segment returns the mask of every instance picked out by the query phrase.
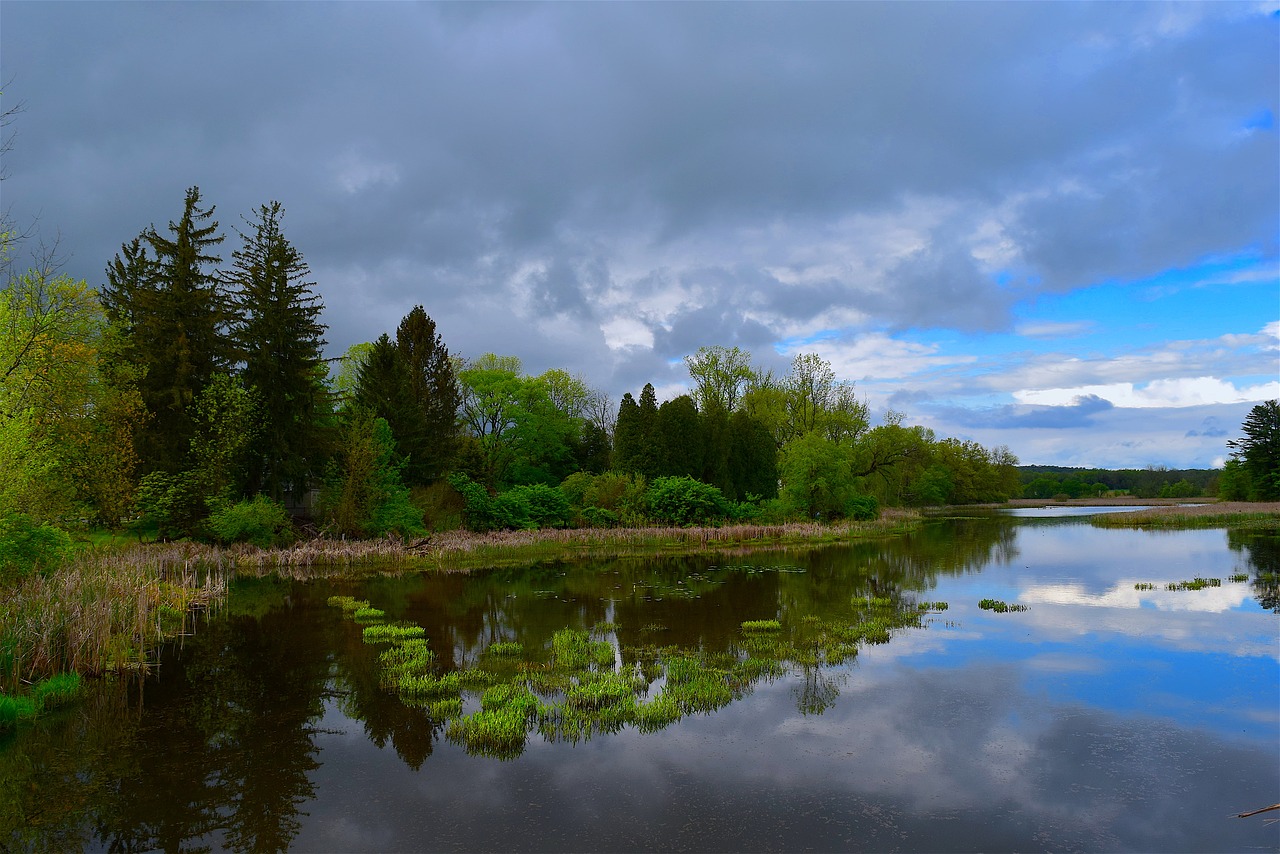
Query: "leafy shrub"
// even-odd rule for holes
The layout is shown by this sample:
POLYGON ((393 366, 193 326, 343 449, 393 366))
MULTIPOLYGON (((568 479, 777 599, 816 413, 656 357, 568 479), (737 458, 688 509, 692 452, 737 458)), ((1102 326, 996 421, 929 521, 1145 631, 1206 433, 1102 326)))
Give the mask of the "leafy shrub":
POLYGON ((572 518, 569 502, 562 490, 543 484, 534 484, 514 487, 503 494, 510 495, 514 493, 517 498, 521 499, 527 511, 527 519, 538 527, 566 527, 572 518))
POLYGON ((600 507, 585 507, 581 513, 581 518, 588 526, 600 528, 610 528, 617 527, 620 523, 619 515, 615 511, 600 507))
POLYGON ((284 543, 291 539, 292 533, 291 520, 284 506, 261 494, 251 499, 232 504, 226 503, 216 508, 209 516, 205 524, 209 531, 222 543, 247 542, 262 548, 284 543))
POLYGON ((855 496, 846 501, 845 512, 847 517, 859 521, 867 521, 876 519, 880 513, 877 499, 873 496, 855 496))
POLYGON ((728 502, 718 488, 689 477, 661 477, 654 480, 648 491, 648 502, 651 514, 658 521, 669 524, 680 525, 702 524, 725 517, 729 511, 728 502))
POLYGON ((35 572, 45 572, 60 563, 71 552, 71 538, 64 530, 38 522, 26 514, 15 512, 0 513, 0 584, 13 582, 35 572))

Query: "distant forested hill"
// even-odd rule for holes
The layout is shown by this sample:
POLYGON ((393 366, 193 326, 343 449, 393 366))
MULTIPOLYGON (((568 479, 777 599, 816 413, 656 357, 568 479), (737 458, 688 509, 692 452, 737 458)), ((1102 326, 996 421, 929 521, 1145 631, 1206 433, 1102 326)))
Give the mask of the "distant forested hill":
POLYGON ((1021 465, 1018 469, 1023 487, 1023 498, 1050 498, 1056 495, 1067 495, 1071 497, 1099 496, 1109 493, 1122 493, 1144 498, 1212 496, 1216 494, 1220 471, 1213 469, 1177 469, 1155 468, 1113 470, 1054 466, 1021 465))

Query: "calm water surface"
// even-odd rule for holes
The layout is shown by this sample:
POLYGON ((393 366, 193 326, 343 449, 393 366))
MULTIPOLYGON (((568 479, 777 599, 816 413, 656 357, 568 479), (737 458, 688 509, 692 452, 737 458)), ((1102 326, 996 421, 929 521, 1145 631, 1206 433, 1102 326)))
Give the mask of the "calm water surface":
POLYGON ((390 578, 340 584, 261 581, 238 584, 228 612, 167 653, 158 673, 143 682, 100 681, 82 705, 0 739, 0 848, 72 850, 258 850, 341 851, 472 850, 1280 851, 1280 823, 1233 815, 1280 802, 1280 540, 1217 530, 1164 533, 1093 529, 1083 517, 992 517, 935 522, 906 540, 802 552, 554 565, 466 576, 390 578), (846 619, 873 598, 905 610, 940 601, 918 627, 895 629, 887 643, 864 643, 840 665, 791 661, 782 676, 757 679, 726 706, 647 733, 630 726, 584 739, 549 741, 534 730, 516 757, 471 754, 426 713, 379 686, 378 651, 327 599, 336 593, 366 599, 393 618, 422 625, 443 670, 472 667, 494 641, 520 641, 531 658, 545 658, 556 630, 602 626, 621 667, 659 646, 715 657, 745 656, 742 621, 774 618, 784 629, 846 619), (1029 610, 998 614, 978 607, 987 598, 1026 605, 1029 610), (1199 591, 1166 588, 1197 577, 1222 581, 1199 591))

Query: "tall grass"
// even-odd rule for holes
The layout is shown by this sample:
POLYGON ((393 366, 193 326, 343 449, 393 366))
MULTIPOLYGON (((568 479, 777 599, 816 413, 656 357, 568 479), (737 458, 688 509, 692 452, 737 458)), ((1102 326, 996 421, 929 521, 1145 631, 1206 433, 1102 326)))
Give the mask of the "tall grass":
POLYGON ((1109 528, 1130 528, 1175 530, 1230 527, 1271 530, 1280 529, 1280 502, 1259 503, 1239 502, 1224 502, 1197 506, 1162 506, 1140 511, 1102 514, 1091 517, 1090 522, 1094 527, 1109 528))
POLYGON ((195 612, 211 609, 226 600, 226 564, 208 561, 183 546, 152 546, 110 551, 94 550, 84 552, 45 575, 35 574, 0 590, 0 679, 12 686, 62 672, 92 674, 121 669, 148 669, 159 644, 192 629, 195 612))

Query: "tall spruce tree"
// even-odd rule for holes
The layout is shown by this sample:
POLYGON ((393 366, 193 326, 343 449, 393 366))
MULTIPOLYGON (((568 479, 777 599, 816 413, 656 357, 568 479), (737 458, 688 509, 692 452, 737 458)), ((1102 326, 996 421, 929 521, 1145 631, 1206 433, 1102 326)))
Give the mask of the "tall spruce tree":
POLYGON ((374 343, 365 362, 359 368, 354 399, 355 406, 385 420, 393 436, 397 453, 403 458, 411 458, 414 450, 421 447, 426 438, 426 422, 422 411, 414 400, 408 368, 399 349, 384 333, 374 343))
POLYGON ((403 318, 396 332, 396 346, 407 369, 410 395, 422 415, 423 433, 415 440, 408 438, 402 440, 401 449, 409 458, 403 474, 409 484, 429 484, 446 474, 457 451, 459 432, 458 417, 461 395, 449 353, 436 329, 436 324, 419 304, 403 318))
POLYGON ((687 395, 682 395, 663 403, 658 410, 658 446, 660 457, 660 475, 698 478, 702 474, 704 459, 704 438, 701 419, 693 398, 687 395))
POLYGON ((223 240, 213 217, 214 207, 202 208, 199 188, 193 187, 186 192, 183 216, 176 222, 171 221, 164 236, 152 226, 124 247, 107 268, 107 285, 103 290, 103 304, 124 333, 121 355, 136 369, 138 388, 150 417, 139 430, 137 443, 142 471, 175 472, 182 470, 194 430, 191 407, 215 374, 228 370, 232 353, 225 331, 229 312, 214 268, 222 259, 210 253, 223 240))
POLYGON ((325 372, 323 353, 325 325, 318 320, 324 307, 307 280, 310 271, 302 256, 281 232, 282 205, 274 200, 255 211, 256 219, 246 221, 252 230, 239 233, 244 245, 232 254, 233 267, 226 277, 236 317, 233 339, 243 367, 244 384, 256 390, 261 409, 261 429, 249 452, 247 490, 264 492, 277 501, 283 499, 286 486, 296 495, 306 488, 313 476, 319 475, 329 441, 325 418, 330 406, 323 379, 325 372))
POLYGON ((627 391, 621 399, 614 430, 614 441, 612 465, 615 470, 627 473, 640 472, 640 457, 642 453, 643 439, 640 428, 639 407, 631 393, 627 391))

